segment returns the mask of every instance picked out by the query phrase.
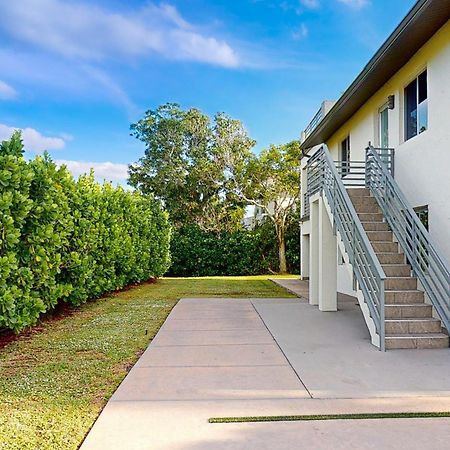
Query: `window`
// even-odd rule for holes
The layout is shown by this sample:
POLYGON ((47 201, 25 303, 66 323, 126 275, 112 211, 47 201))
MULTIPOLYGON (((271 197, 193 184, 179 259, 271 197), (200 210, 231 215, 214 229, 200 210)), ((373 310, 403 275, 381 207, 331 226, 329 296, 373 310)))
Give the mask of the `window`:
POLYGON ((341 171, 342 177, 350 172, 350 138, 348 135, 341 143, 341 158, 342 166, 341 171))
POLYGON ((379 110, 379 142, 380 148, 388 148, 389 146, 389 140, 388 107, 386 106, 379 110))
POLYGON ((405 141, 425 131, 428 127, 428 108, 427 85, 427 71, 424 71, 405 88, 405 141))
POLYGON ((427 230, 429 229, 429 216, 428 205, 424 206, 414 208, 414 210, 422 223, 427 230))

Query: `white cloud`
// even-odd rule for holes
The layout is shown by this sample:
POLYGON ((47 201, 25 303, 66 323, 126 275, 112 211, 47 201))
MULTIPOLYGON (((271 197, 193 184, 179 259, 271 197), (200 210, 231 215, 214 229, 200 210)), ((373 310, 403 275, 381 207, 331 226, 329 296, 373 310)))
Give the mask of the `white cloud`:
POLYGON ((68 133, 63 132, 59 134, 59 135, 63 140, 67 142, 68 141, 72 141, 74 138, 74 136, 68 133))
POLYGON ((2 73, 23 83, 36 86, 36 92, 50 88, 52 92, 61 91, 67 99, 69 95, 78 99, 82 97, 91 99, 106 98, 117 104, 124 106, 131 116, 136 114, 137 108, 124 89, 110 76, 103 70, 83 62, 75 64, 69 61, 39 52, 22 52, 5 49, 0 47, 0 60, 2 64, 2 73), (29 66, 34 67, 31 72, 29 66))
POLYGON ((67 160, 55 160, 55 163, 59 165, 66 165, 72 174, 76 177, 83 174, 89 174, 92 168, 97 179, 105 179, 109 181, 123 181, 127 179, 128 175, 128 165, 124 164, 108 162, 91 162, 67 160))
POLYGON ((293 32, 292 34, 292 38, 295 40, 300 40, 307 37, 309 32, 309 31, 306 25, 302 23, 298 28, 298 29, 293 32))
POLYGON ((36 152, 41 152, 45 150, 57 150, 65 147, 65 140, 59 137, 51 137, 45 136, 35 129, 27 127, 22 129, 15 127, 11 127, 4 124, 0 124, 0 141, 9 139, 15 130, 21 130, 25 150, 36 152))
POLYGON ((103 71, 91 66, 85 65, 83 69, 89 77, 102 86, 109 96, 115 102, 120 104, 124 106, 126 110, 130 113, 138 113, 138 108, 129 97, 125 90, 118 84, 108 75, 103 71))
POLYGON ((87 61, 97 61, 111 58, 130 57, 145 57, 152 53, 156 53, 171 59, 190 60, 228 67, 235 67, 239 65, 238 55, 227 42, 202 34, 183 18, 175 7, 165 4, 157 5, 150 3, 142 9, 126 13, 121 13, 101 8, 88 3, 56 0, 22 0, 18 2, 12 1, 0 3, 0 11, 1 17, 0 28, 18 40, 32 44, 67 57, 81 59, 87 61))
POLYGON ((319 0, 300 0, 300 3, 305 7, 311 9, 315 9, 319 7, 320 5, 319 0))
POLYGON ((1 80, 0 81, 0 99, 6 100, 13 99, 17 96, 17 93, 15 89, 11 86, 1 80))
POLYGON ((338 0, 339 2, 344 4, 348 6, 356 9, 360 9, 366 6, 370 3, 370 0, 338 0))

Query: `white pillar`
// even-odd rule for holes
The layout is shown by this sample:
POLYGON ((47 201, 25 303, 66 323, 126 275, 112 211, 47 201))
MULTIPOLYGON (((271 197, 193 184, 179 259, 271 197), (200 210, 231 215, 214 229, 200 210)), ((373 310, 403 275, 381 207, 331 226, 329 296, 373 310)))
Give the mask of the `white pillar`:
POLYGON ((302 279, 306 279, 309 278, 310 252, 310 234, 301 234, 300 238, 301 242, 300 249, 301 247, 301 263, 300 261, 301 275, 302 279))
POLYGON ((310 223, 311 227, 310 232, 310 246, 309 269, 309 303, 312 305, 317 305, 319 301, 319 201, 310 202, 310 223))
POLYGON ((336 236, 334 236, 331 222, 322 197, 320 197, 318 206, 319 214, 318 227, 319 233, 318 245, 319 249, 318 262, 318 302, 320 311, 337 311, 337 247, 336 236))

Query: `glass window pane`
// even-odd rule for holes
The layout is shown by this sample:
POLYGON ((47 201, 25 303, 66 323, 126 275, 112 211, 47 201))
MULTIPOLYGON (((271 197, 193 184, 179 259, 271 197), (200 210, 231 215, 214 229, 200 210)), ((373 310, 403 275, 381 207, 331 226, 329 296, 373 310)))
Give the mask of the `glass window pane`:
POLYGON ((341 160, 343 164, 342 165, 342 175, 348 174, 349 170, 350 150, 350 139, 348 136, 341 144, 341 160))
POLYGON ((416 208, 414 209, 417 215, 424 226, 428 231, 429 229, 429 213, 428 206, 423 206, 425 207, 416 208))
POLYGON ((389 146, 388 120, 388 110, 387 108, 382 111, 381 111, 379 115, 380 129, 380 147, 383 148, 388 148, 389 146))
POLYGON ((418 102, 419 104, 423 102, 423 101, 427 99, 427 71, 424 71, 418 78, 418 102))
POLYGON ((421 133, 426 130, 427 130, 428 126, 428 100, 424 100, 423 102, 419 104, 418 109, 418 132, 421 133))
POLYGON ((417 135, 417 80, 413 80, 405 89, 405 136, 406 140, 411 138, 417 135))

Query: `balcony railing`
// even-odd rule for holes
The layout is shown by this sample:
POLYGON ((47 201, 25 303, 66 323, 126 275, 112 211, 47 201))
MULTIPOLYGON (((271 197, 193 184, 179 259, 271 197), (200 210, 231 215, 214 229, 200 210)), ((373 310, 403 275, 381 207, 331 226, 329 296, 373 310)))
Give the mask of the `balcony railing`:
POLYGON ((316 127, 325 115, 324 113, 324 109, 322 106, 318 111, 305 129, 304 131, 304 135, 305 139, 307 138, 316 127))
MULTIPOLYGON (((345 187, 366 187, 366 161, 351 160, 353 161, 334 161, 339 176, 340 176, 345 187)), ((308 217, 310 213, 309 202, 309 197, 318 191, 319 180, 322 175, 316 162, 318 156, 312 156, 308 162, 307 177, 307 190, 303 195, 303 217, 308 217)), ((391 148, 372 148, 377 153, 391 175, 394 176, 394 162, 395 150, 391 148)))

